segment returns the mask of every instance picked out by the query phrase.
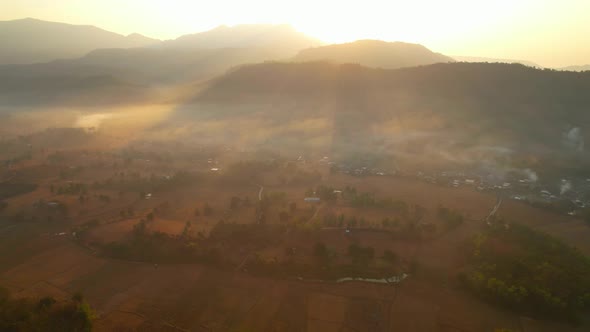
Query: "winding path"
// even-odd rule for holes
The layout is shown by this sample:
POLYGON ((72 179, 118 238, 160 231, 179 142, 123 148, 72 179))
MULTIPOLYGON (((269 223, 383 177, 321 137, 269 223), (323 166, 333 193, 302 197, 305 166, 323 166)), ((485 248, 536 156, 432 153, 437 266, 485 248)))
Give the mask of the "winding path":
POLYGON ((490 223, 489 221, 497 212, 501 205, 503 201, 503 199, 501 196, 497 196, 497 201, 493 208, 492 209, 489 214, 484 220, 485 222, 489 224, 490 223))
POLYGON ((262 195, 264 188, 262 185, 258 184, 258 185, 260 188, 258 195, 259 201, 262 201, 262 195))

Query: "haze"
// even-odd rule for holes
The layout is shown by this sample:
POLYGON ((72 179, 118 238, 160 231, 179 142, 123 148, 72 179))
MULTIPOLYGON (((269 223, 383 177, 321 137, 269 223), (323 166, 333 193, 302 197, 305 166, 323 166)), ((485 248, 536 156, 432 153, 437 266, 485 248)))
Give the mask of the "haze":
POLYGON ((547 67, 563 67, 590 63, 589 23, 590 1, 582 0, 555 1, 551 0, 475 0, 361 1, 271 1, 267 0, 237 1, 224 0, 214 1, 198 1, 178 0, 156 1, 134 0, 127 1, 107 0, 20 0, 16 1, 3 1, 0 5, 0 21, 28 17, 75 24, 92 24, 121 34, 140 33, 157 39, 172 39, 184 34, 193 33, 210 29, 220 25, 230 25, 250 23, 287 23, 307 34, 329 43, 345 42, 361 39, 375 39, 419 43, 446 54, 527 60, 547 67))
POLYGON ((274 332, 590 332, 590 113, 589 0, 581 1, 323 1, 228 1, 0 0, 0 332, 109 332, 113 331, 274 332))

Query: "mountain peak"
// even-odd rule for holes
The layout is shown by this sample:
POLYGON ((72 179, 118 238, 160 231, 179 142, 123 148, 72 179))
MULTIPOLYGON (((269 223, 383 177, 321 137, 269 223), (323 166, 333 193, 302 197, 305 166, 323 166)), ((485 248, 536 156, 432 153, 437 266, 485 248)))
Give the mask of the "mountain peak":
POLYGON ((329 61, 339 63, 357 63, 365 66, 392 69, 404 67, 409 67, 444 62, 455 62, 452 58, 431 51, 422 45, 402 42, 388 42, 380 40, 360 40, 348 43, 330 45, 302 50, 294 59, 299 62, 316 61, 329 61))

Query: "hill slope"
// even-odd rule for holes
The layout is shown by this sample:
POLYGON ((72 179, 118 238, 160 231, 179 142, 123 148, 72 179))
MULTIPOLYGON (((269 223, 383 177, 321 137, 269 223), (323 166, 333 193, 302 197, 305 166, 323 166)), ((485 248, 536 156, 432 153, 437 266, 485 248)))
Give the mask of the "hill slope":
POLYGON ((325 63, 269 63, 243 67, 216 80, 195 100, 199 104, 213 105, 228 110, 215 115, 229 117, 247 114, 246 104, 257 118, 272 119, 283 126, 288 120, 297 123, 311 119, 320 119, 325 126, 313 135, 323 135, 327 144, 337 150, 376 152, 380 151, 416 153, 427 150, 450 159, 469 159, 475 156, 459 156, 458 152, 485 147, 495 151, 510 151, 585 154, 583 147, 584 133, 590 129, 590 96, 585 92, 590 90, 590 73, 580 73, 540 70, 517 64, 453 63, 391 70, 373 69, 355 65, 336 65, 325 63))
POLYGON ((136 34, 125 36, 110 32, 91 26, 74 25, 37 20, 28 18, 19 20, 7 21, 0 21, 0 64, 23 64, 45 62, 57 59, 79 57, 94 49, 103 48, 119 48, 140 47, 153 44, 159 41, 136 34))
POLYGON ((298 53, 294 60, 299 62, 310 61, 326 61, 338 63, 355 63, 371 67, 391 69, 424 65, 442 62, 455 62, 452 58, 430 51, 422 45, 398 42, 386 42, 375 40, 362 40, 351 43, 330 45, 315 48, 305 49, 298 53))

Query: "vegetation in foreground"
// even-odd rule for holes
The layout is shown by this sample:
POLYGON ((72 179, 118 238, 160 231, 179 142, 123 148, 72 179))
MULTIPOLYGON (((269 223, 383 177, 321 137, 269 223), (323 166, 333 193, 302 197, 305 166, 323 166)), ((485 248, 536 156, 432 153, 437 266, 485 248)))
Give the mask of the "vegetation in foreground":
POLYGON ((10 332, 27 331, 52 331, 67 332, 72 331, 83 332, 92 330, 92 322, 94 318, 94 314, 89 305, 85 302, 80 294, 75 294, 70 301, 61 304, 51 297, 44 297, 38 300, 30 299, 21 299, 13 298, 7 290, 0 288, 0 331, 10 332))
POLYGON ((577 250, 546 234, 538 232, 520 224, 507 224, 501 221, 495 223, 486 231, 475 238, 470 265, 462 276, 463 283, 471 290, 482 297, 511 309, 537 316, 549 317, 555 319, 575 321, 579 313, 590 308, 590 260, 577 250))

